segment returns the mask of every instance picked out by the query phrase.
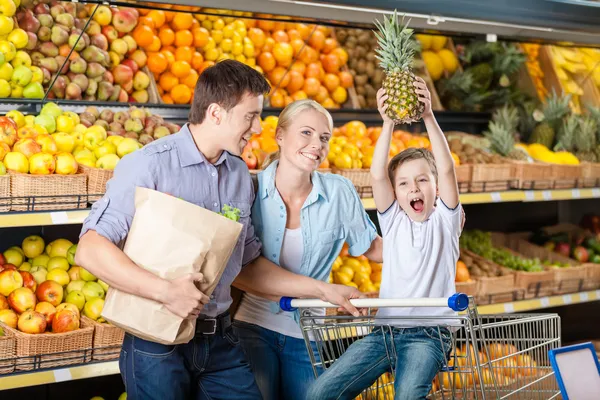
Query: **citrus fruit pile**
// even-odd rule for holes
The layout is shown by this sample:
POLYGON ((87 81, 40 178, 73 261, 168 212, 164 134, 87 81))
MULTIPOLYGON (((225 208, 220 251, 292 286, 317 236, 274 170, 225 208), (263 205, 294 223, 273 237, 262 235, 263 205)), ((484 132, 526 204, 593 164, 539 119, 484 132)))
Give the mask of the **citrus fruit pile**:
POLYGON ((357 288, 362 292, 367 293, 378 292, 381 284, 381 276, 382 264, 371 262, 364 256, 353 257, 348 254, 348 246, 346 242, 340 254, 333 264, 330 279, 331 282, 357 288))

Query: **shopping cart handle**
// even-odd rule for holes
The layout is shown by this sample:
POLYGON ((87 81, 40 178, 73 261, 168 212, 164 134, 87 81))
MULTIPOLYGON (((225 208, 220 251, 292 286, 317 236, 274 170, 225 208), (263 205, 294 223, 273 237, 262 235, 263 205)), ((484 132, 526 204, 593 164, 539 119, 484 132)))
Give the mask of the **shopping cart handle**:
MULTIPOLYGON (((463 311, 469 306, 469 299, 467 295, 463 293, 457 293, 447 298, 423 298, 401 299, 375 299, 367 298, 350 300, 351 304, 358 308, 375 308, 398 307, 448 307, 454 311, 463 311)), ((336 308, 340 306, 317 299, 296 299, 289 297, 282 297, 280 300, 280 308, 284 311, 294 311, 299 308, 309 308, 313 307, 326 308, 336 308)))

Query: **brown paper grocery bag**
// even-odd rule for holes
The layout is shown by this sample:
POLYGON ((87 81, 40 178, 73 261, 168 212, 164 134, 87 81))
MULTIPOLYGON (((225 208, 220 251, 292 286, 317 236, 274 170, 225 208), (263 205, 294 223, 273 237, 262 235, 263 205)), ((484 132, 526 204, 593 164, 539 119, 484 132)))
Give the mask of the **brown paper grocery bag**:
MULTIPOLYGON (((137 265, 165 279, 174 279, 189 273, 200 272, 204 273, 204 282, 199 285, 199 289, 209 297, 218 283, 239 238, 243 225, 201 207, 169 195, 149 189, 138 187, 135 194, 135 213, 130 230, 123 249, 124 253, 137 265)), ((116 290, 112 287, 108 290, 102 315, 109 322, 140 338, 163 344, 174 344, 187 343, 193 338, 195 330, 195 320, 182 319, 169 311, 160 303, 116 290)))

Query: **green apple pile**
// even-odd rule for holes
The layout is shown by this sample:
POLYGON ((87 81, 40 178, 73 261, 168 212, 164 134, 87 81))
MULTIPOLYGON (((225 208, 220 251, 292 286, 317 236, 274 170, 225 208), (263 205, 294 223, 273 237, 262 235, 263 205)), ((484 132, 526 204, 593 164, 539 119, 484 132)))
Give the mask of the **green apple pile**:
POLYGON ((101 314, 108 285, 100 280, 83 268, 74 264, 77 245, 66 239, 58 239, 46 244, 42 236, 34 235, 24 239, 20 247, 14 246, 7 249, 0 255, 0 322, 10 327, 26 333, 37 334, 48 332, 60 333, 79 329, 81 314, 96 321, 103 322, 101 314))

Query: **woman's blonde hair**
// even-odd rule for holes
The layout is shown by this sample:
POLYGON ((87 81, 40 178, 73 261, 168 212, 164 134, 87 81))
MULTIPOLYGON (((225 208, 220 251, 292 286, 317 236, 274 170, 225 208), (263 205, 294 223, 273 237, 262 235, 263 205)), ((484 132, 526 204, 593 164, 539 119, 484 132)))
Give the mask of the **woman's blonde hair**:
MULTIPOLYGON (((276 131, 287 129, 292 122, 293 118, 301 112, 307 110, 314 110, 322 114, 327 118, 330 131, 333 131, 333 120, 330 113, 319 103, 310 99, 303 99, 291 103, 283 109, 279 116, 276 131)), ((277 151, 268 155, 263 164, 263 168, 267 168, 274 161, 279 159, 280 155, 280 150, 277 151)))

